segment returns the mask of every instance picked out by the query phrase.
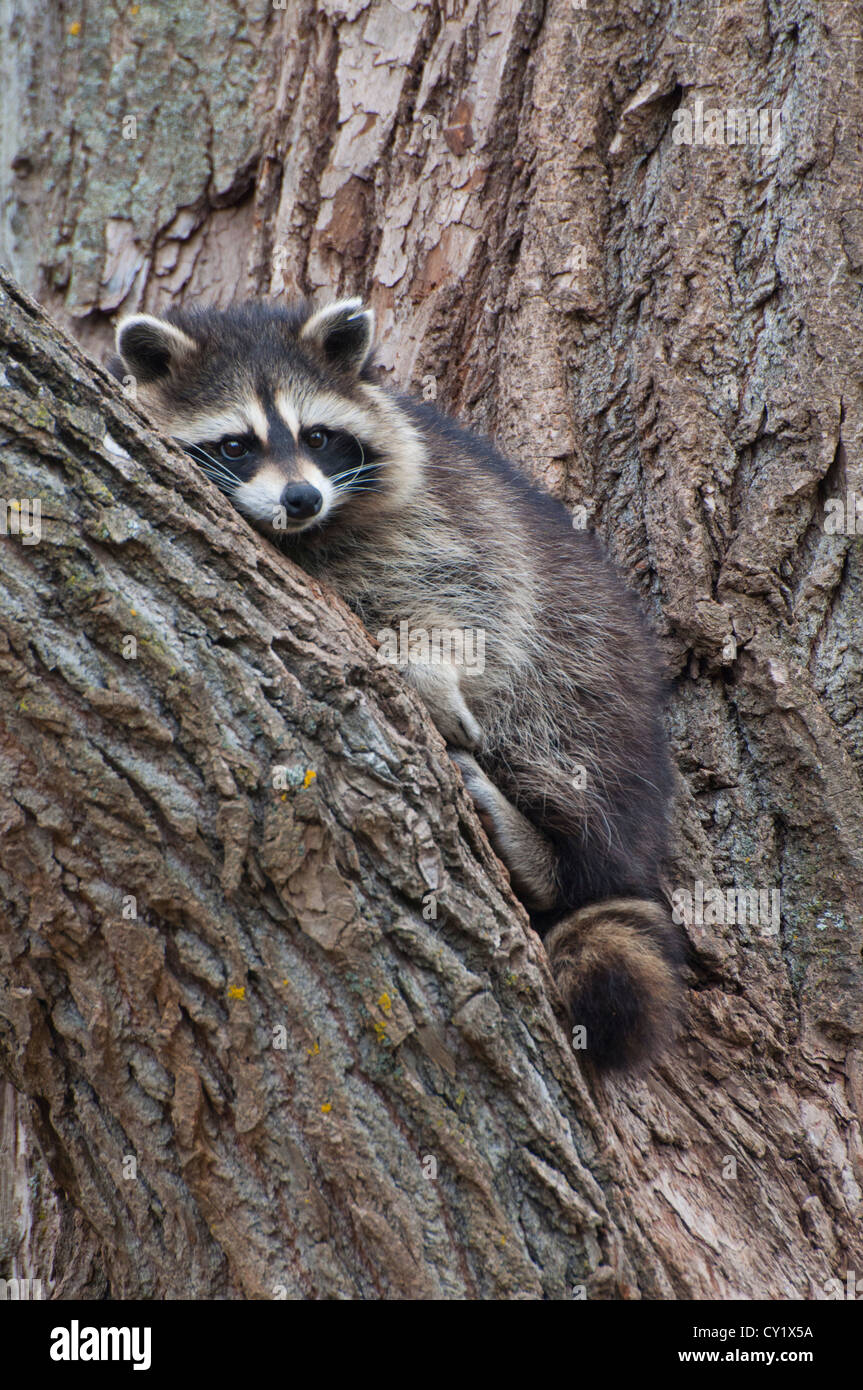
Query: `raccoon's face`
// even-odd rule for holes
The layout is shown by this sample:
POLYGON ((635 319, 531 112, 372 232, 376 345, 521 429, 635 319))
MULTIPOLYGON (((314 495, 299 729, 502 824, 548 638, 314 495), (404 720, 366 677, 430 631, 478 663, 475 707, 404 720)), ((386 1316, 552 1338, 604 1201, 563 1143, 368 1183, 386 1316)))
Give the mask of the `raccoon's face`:
POLYGON ((358 299, 347 299, 313 313, 305 304, 286 310, 256 301, 226 309, 173 310, 164 318, 136 314, 120 322, 116 340, 119 357, 109 364, 117 376, 133 376, 138 399, 162 430, 178 441, 252 522, 275 537, 297 535, 331 523, 339 511, 360 521, 403 502, 420 484, 424 451, 413 425, 369 376, 375 317, 358 299))

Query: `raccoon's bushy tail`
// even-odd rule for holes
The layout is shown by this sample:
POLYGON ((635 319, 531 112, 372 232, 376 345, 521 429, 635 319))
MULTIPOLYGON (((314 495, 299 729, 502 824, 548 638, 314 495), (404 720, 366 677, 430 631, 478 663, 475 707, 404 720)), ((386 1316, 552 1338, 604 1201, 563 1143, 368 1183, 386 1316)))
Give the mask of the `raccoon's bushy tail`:
POLYGON ((567 1005, 573 1027, 584 1027, 584 1035, 573 1035, 577 1045, 584 1041, 584 1056, 605 1071, 631 1069, 655 1056, 670 1039, 679 1012, 681 992, 678 969, 681 954, 668 912, 656 902, 634 898, 616 898, 587 905, 562 919, 543 939, 555 979, 567 1005))

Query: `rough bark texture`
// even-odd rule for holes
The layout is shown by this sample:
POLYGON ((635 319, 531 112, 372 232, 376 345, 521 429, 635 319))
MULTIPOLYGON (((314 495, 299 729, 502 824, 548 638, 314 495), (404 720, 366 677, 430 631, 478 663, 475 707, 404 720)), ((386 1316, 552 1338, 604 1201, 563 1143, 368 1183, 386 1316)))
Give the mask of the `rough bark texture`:
MULTIPOLYGON (((129 1295, 163 1292, 562 1296, 571 1284, 628 1296, 822 1298, 826 1280, 861 1266, 863 1070, 863 664, 861 536, 826 532, 824 502, 862 489, 859 441, 863 419, 860 14, 847 3, 530 4, 249 4, 31 7, 1 0, 5 113, 0 178, 5 255, 20 280, 90 349, 105 346, 112 311, 257 293, 364 291, 380 315, 385 369, 478 424, 597 526, 661 632, 675 689, 671 716, 680 780, 669 886, 780 889, 781 930, 729 923, 694 926, 690 1012, 677 1059, 644 1079, 588 1093, 547 1005, 544 968, 418 704, 376 666, 358 626, 256 539, 176 456, 135 434, 133 416, 14 299, 3 307, 18 372, 4 399, 4 496, 50 498, 41 545, 3 540, 4 915, 6 1056, 62 1191, 39 1222, 17 1165, 4 1248, 18 1270, 129 1295), (781 110, 780 144, 675 145, 674 111, 706 107, 781 110), (276 797, 269 774, 278 761, 315 780, 276 797), (122 464, 98 446, 104 425, 136 459, 122 464), (138 1182, 122 1182, 122 1154, 139 1153, 138 1182), (87 1253, 89 1273, 70 1272, 71 1239, 87 1253), (137 663, 117 655, 125 633, 139 635, 137 663), (426 891, 441 893, 438 921, 422 919, 426 891), (267 1046, 273 1023, 286 1025, 287 1051, 267 1046), (137 896, 138 922, 122 919, 122 894, 137 896), (422 1178, 421 1155, 438 1156, 438 1180, 422 1178)), ((30 1124, 9 1099, 4 1133, 30 1124)))

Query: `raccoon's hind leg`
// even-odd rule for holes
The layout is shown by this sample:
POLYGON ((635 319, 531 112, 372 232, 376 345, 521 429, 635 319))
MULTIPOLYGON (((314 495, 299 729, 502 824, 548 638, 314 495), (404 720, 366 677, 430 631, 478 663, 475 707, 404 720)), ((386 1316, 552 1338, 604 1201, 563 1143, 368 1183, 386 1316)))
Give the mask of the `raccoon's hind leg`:
POLYGON ((543 939, 555 979, 564 998, 573 1027, 583 1027, 584 1055, 602 1070, 626 1070, 655 1056, 670 1039, 679 1012, 680 988, 678 968, 681 952, 668 912, 659 904, 646 899, 623 897, 589 904, 563 918, 543 939))
MULTIPOLYGON (((573 1027, 584 1027, 584 1054, 599 1070, 629 1070, 655 1056, 670 1039, 678 1015, 680 992, 678 969, 681 950, 667 910, 651 899, 627 896, 590 903, 564 916, 543 938, 554 978, 563 998, 573 1027)), ((515 892, 528 908, 539 915, 560 905, 557 852, 549 840, 508 801, 468 753, 450 748, 450 755, 460 770, 496 852, 509 869, 515 892)))
POLYGON ((467 789, 475 803, 483 825, 495 850, 508 868, 516 894, 531 909, 538 912, 552 910, 558 898, 559 890, 555 874, 556 854, 549 841, 500 791, 485 774, 470 754, 450 748, 450 756, 459 768, 467 789))

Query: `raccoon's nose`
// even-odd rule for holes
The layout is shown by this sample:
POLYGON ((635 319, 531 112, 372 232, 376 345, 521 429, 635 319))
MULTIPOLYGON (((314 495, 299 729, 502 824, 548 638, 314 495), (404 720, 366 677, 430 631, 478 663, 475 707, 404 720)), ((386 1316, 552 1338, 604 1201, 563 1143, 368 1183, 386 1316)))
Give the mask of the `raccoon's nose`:
POLYGON ((323 500, 322 495, 318 489, 309 483, 298 483, 289 485, 282 494, 281 503, 289 517, 299 520, 313 517, 320 511, 323 500))

